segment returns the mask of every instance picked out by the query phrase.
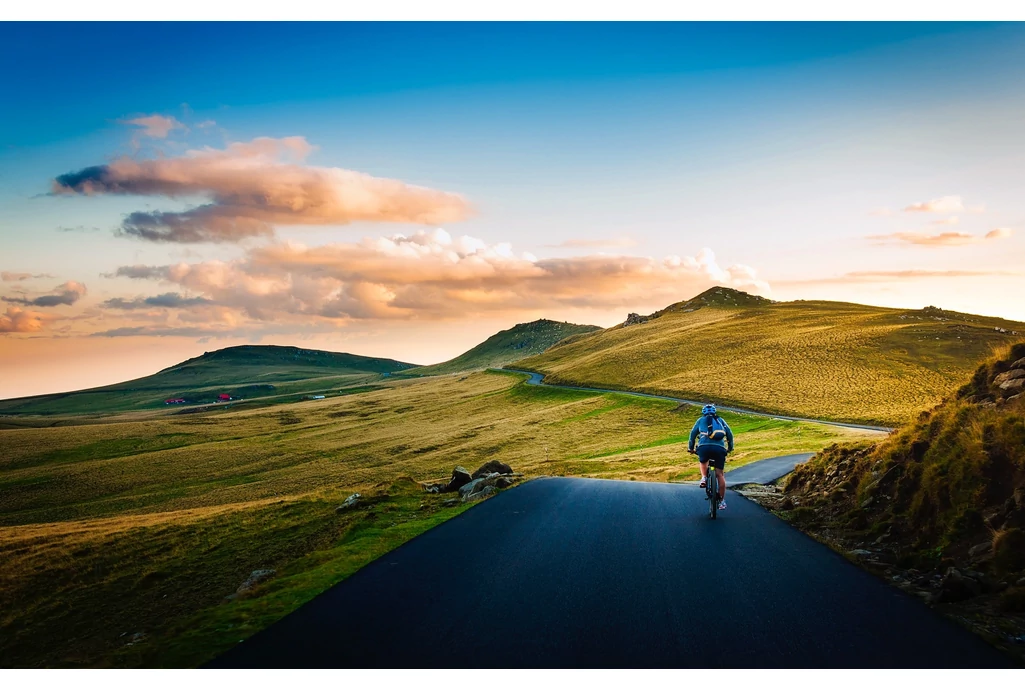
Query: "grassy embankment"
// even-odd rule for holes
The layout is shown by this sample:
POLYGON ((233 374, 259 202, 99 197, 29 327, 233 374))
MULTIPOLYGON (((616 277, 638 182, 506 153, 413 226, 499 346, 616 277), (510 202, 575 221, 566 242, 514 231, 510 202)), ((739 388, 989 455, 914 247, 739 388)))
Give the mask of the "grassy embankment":
POLYGON ((995 318, 968 315, 934 309, 908 311, 843 303, 802 301, 775 303, 725 288, 717 288, 653 314, 647 322, 612 328, 576 337, 536 356, 516 362, 514 366, 547 374, 547 382, 632 390, 701 399, 779 414, 892 426, 909 420, 939 402, 997 348, 1019 339, 1025 325, 995 318))
MULTIPOLYGON (((562 474, 658 480, 694 477, 697 472, 683 448, 696 411, 659 401, 525 386, 519 376, 479 372, 468 376, 386 382, 380 389, 354 395, 246 411, 220 410, 212 413, 73 426, 0 431, 0 628, 0 666, 198 665, 285 614, 386 551, 466 508, 444 505, 447 495, 426 495, 414 481, 445 477, 457 463, 473 468, 494 457, 529 475, 562 474), (236 600, 225 600, 252 570, 273 567, 277 575, 236 600), (355 490, 369 498, 352 512, 335 513, 335 505, 355 490)), ((730 415, 738 443, 737 464, 772 455, 818 449, 836 441, 861 438, 866 433, 825 426, 730 415)))
POLYGON ((841 552, 852 553, 864 566, 930 603, 1025 662, 1021 641, 1025 640, 1025 393, 1025 342, 1001 352, 978 369, 968 382, 940 404, 880 443, 839 444, 828 447, 781 482, 784 492, 754 496, 781 516, 841 552))

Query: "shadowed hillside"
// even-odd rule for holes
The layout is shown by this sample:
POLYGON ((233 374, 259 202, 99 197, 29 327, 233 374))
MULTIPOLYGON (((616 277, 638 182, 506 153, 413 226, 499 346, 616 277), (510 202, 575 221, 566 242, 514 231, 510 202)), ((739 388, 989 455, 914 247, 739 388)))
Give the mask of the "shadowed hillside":
POLYGON ((499 332, 468 351, 448 361, 439 364, 416 368, 406 373, 422 375, 432 375, 485 369, 495 367, 500 367, 525 357, 542 353, 557 343, 572 336, 599 330, 598 326, 582 325, 541 319, 530 323, 518 324, 512 328, 499 332))
POLYGON ((971 381, 950 398, 881 443, 833 445, 794 472, 784 484, 784 492, 759 497, 762 503, 841 550, 850 552, 886 578, 942 608, 1000 645, 1008 644, 1023 658, 1019 636, 1025 628, 1025 396, 1025 346, 1022 342, 978 368, 971 381))
POLYGON ((182 406, 217 402, 221 394, 236 398, 270 397, 318 391, 370 382, 392 373, 417 366, 393 360, 291 347, 246 345, 206 353, 146 377, 108 386, 66 393, 20 398, 0 401, 0 414, 37 415, 106 413, 163 408, 167 399, 185 400, 182 406))
POLYGON ((690 300, 672 305, 647 317, 634 315, 623 325, 581 336, 542 354, 516 362, 516 367, 545 373, 547 382, 633 390, 695 398, 782 414, 877 424, 901 423, 939 402, 944 394, 964 380, 995 348, 1021 339, 1025 324, 926 307, 920 310, 904 310, 826 301, 774 302, 726 288, 714 288, 690 300))

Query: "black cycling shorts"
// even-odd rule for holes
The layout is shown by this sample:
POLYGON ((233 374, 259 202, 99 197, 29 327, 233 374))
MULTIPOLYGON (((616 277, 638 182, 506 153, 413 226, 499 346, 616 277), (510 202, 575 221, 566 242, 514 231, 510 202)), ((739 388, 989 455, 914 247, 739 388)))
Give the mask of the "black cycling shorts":
POLYGON ((724 469, 727 453, 726 449, 718 446, 698 446, 696 450, 700 463, 710 463, 712 467, 720 470, 724 469))

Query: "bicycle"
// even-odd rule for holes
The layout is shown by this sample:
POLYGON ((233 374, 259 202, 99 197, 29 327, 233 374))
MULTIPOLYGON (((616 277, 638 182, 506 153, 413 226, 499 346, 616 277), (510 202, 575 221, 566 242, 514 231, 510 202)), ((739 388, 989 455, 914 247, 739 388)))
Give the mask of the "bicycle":
MULTIPOLYGON (((716 520, 719 502, 719 494, 718 479, 716 469, 710 464, 708 470, 705 489, 706 495, 706 499, 709 503, 709 519, 716 520)), ((696 451, 688 451, 690 454, 697 455, 696 451)))

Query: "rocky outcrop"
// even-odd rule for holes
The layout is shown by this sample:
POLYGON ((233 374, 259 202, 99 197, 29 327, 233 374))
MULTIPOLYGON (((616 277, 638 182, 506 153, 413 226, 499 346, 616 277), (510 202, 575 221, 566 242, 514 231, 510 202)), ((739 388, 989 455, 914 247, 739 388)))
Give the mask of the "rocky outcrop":
POLYGON ((627 326, 635 325, 645 323, 649 321, 649 317, 635 313, 629 313, 626 319, 622 325, 627 326))

